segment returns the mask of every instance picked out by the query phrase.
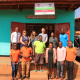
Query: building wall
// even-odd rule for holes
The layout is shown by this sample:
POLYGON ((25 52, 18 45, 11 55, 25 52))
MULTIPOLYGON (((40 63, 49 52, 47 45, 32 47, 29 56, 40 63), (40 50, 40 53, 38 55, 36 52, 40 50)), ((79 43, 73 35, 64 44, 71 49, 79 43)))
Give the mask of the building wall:
POLYGON ((78 21, 76 21, 75 24, 75 31, 80 31, 80 20, 78 21))
POLYGON ((34 11, 32 10, 22 10, 20 13, 19 10, 0 10, 0 55, 9 55, 10 51, 10 40, 11 26, 11 21, 25 23, 63 23, 70 22, 70 41, 71 39, 74 43, 74 27, 75 23, 74 18, 74 11, 68 11, 68 12, 65 10, 56 10, 56 13, 57 19, 26 19, 26 15, 34 15, 34 11))

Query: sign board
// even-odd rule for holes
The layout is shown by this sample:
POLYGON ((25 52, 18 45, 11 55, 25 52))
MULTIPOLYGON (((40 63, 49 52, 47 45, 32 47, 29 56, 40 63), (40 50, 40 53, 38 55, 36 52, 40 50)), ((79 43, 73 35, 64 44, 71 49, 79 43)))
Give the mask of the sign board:
POLYGON ((29 19, 56 19, 56 15, 26 15, 26 18, 29 19))
POLYGON ((55 15, 55 7, 54 3, 35 3, 34 12, 35 10, 35 15, 55 15))

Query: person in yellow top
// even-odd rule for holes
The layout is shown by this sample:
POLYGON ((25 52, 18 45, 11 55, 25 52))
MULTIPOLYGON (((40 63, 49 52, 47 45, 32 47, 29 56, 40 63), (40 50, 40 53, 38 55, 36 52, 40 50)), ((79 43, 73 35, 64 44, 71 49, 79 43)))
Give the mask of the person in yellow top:
POLYGON ((12 79, 10 80, 15 80, 13 79, 17 80, 16 75, 17 77, 18 66, 20 58, 20 51, 21 50, 17 49, 17 44, 15 43, 14 42, 13 49, 11 49, 10 56, 12 69, 12 79), (15 75, 14 76, 14 74, 15 74, 15 75))
POLYGON ((46 50, 46 46, 44 42, 42 40, 42 36, 40 34, 38 40, 34 42, 33 47, 33 52, 34 60, 35 68, 35 72, 37 72, 37 65, 41 64, 40 65, 40 71, 43 72, 42 68, 42 64, 44 64, 44 58, 46 50))
POLYGON ((73 72, 74 62, 76 58, 76 52, 77 54, 76 48, 72 46, 73 44, 73 42, 71 41, 68 42, 68 47, 66 49, 66 63, 67 75, 68 75, 66 80, 73 80, 73 72))

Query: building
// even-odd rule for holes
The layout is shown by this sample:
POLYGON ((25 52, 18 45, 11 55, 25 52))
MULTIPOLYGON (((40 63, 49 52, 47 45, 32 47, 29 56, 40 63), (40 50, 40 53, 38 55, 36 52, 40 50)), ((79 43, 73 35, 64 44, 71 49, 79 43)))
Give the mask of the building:
POLYGON ((10 51, 10 40, 11 32, 13 32, 15 28, 15 27, 19 27, 20 32, 22 32, 22 30, 26 29, 28 33, 29 36, 32 30, 34 30, 38 33, 40 33, 40 31, 41 27, 45 27, 46 29, 47 34, 50 36, 50 32, 53 31, 54 31, 56 36, 59 38, 60 30, 62 28, 64 28, 66 33, 68 34, 69 38, 69 40, 72 40, 74 44, 74 39, 75 23, 75 16, 74 18, 75 13, 74 10, 78 8, 80 3, 80 0, 0 0, 0 55, 9 55, 10 51), (53 17, 53 20, 51 16, 47 16, 44 20, 41 16, 33 16, 34 14, 34 3, 37 3, 35 2, 39 3, 48 2, 46 3, 50 2, 54 2, 55 4, 55 10, 56 8, 55 15, 56 13, 56 17, 57 18, 53 17))
POLYGON ((75 33, 76 35, 80 35, 80 16, 79 18, 75 18, 75 33))

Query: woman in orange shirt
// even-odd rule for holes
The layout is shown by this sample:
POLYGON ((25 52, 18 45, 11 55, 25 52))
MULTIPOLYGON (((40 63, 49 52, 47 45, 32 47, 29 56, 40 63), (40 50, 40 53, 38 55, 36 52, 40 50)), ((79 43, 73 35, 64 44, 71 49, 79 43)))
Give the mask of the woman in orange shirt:
POLYGON ((17 44, 15 43, 14 42, 13 49, 11 49, 10 56, 12 69, 12 79, 10 80, 15 80, 13 79, 17 80, 16 76, 17 74, 19 61, 20 55, 20 50, 17 49, 17 44), (15 72, 15 77, 14 75, 15 72))

